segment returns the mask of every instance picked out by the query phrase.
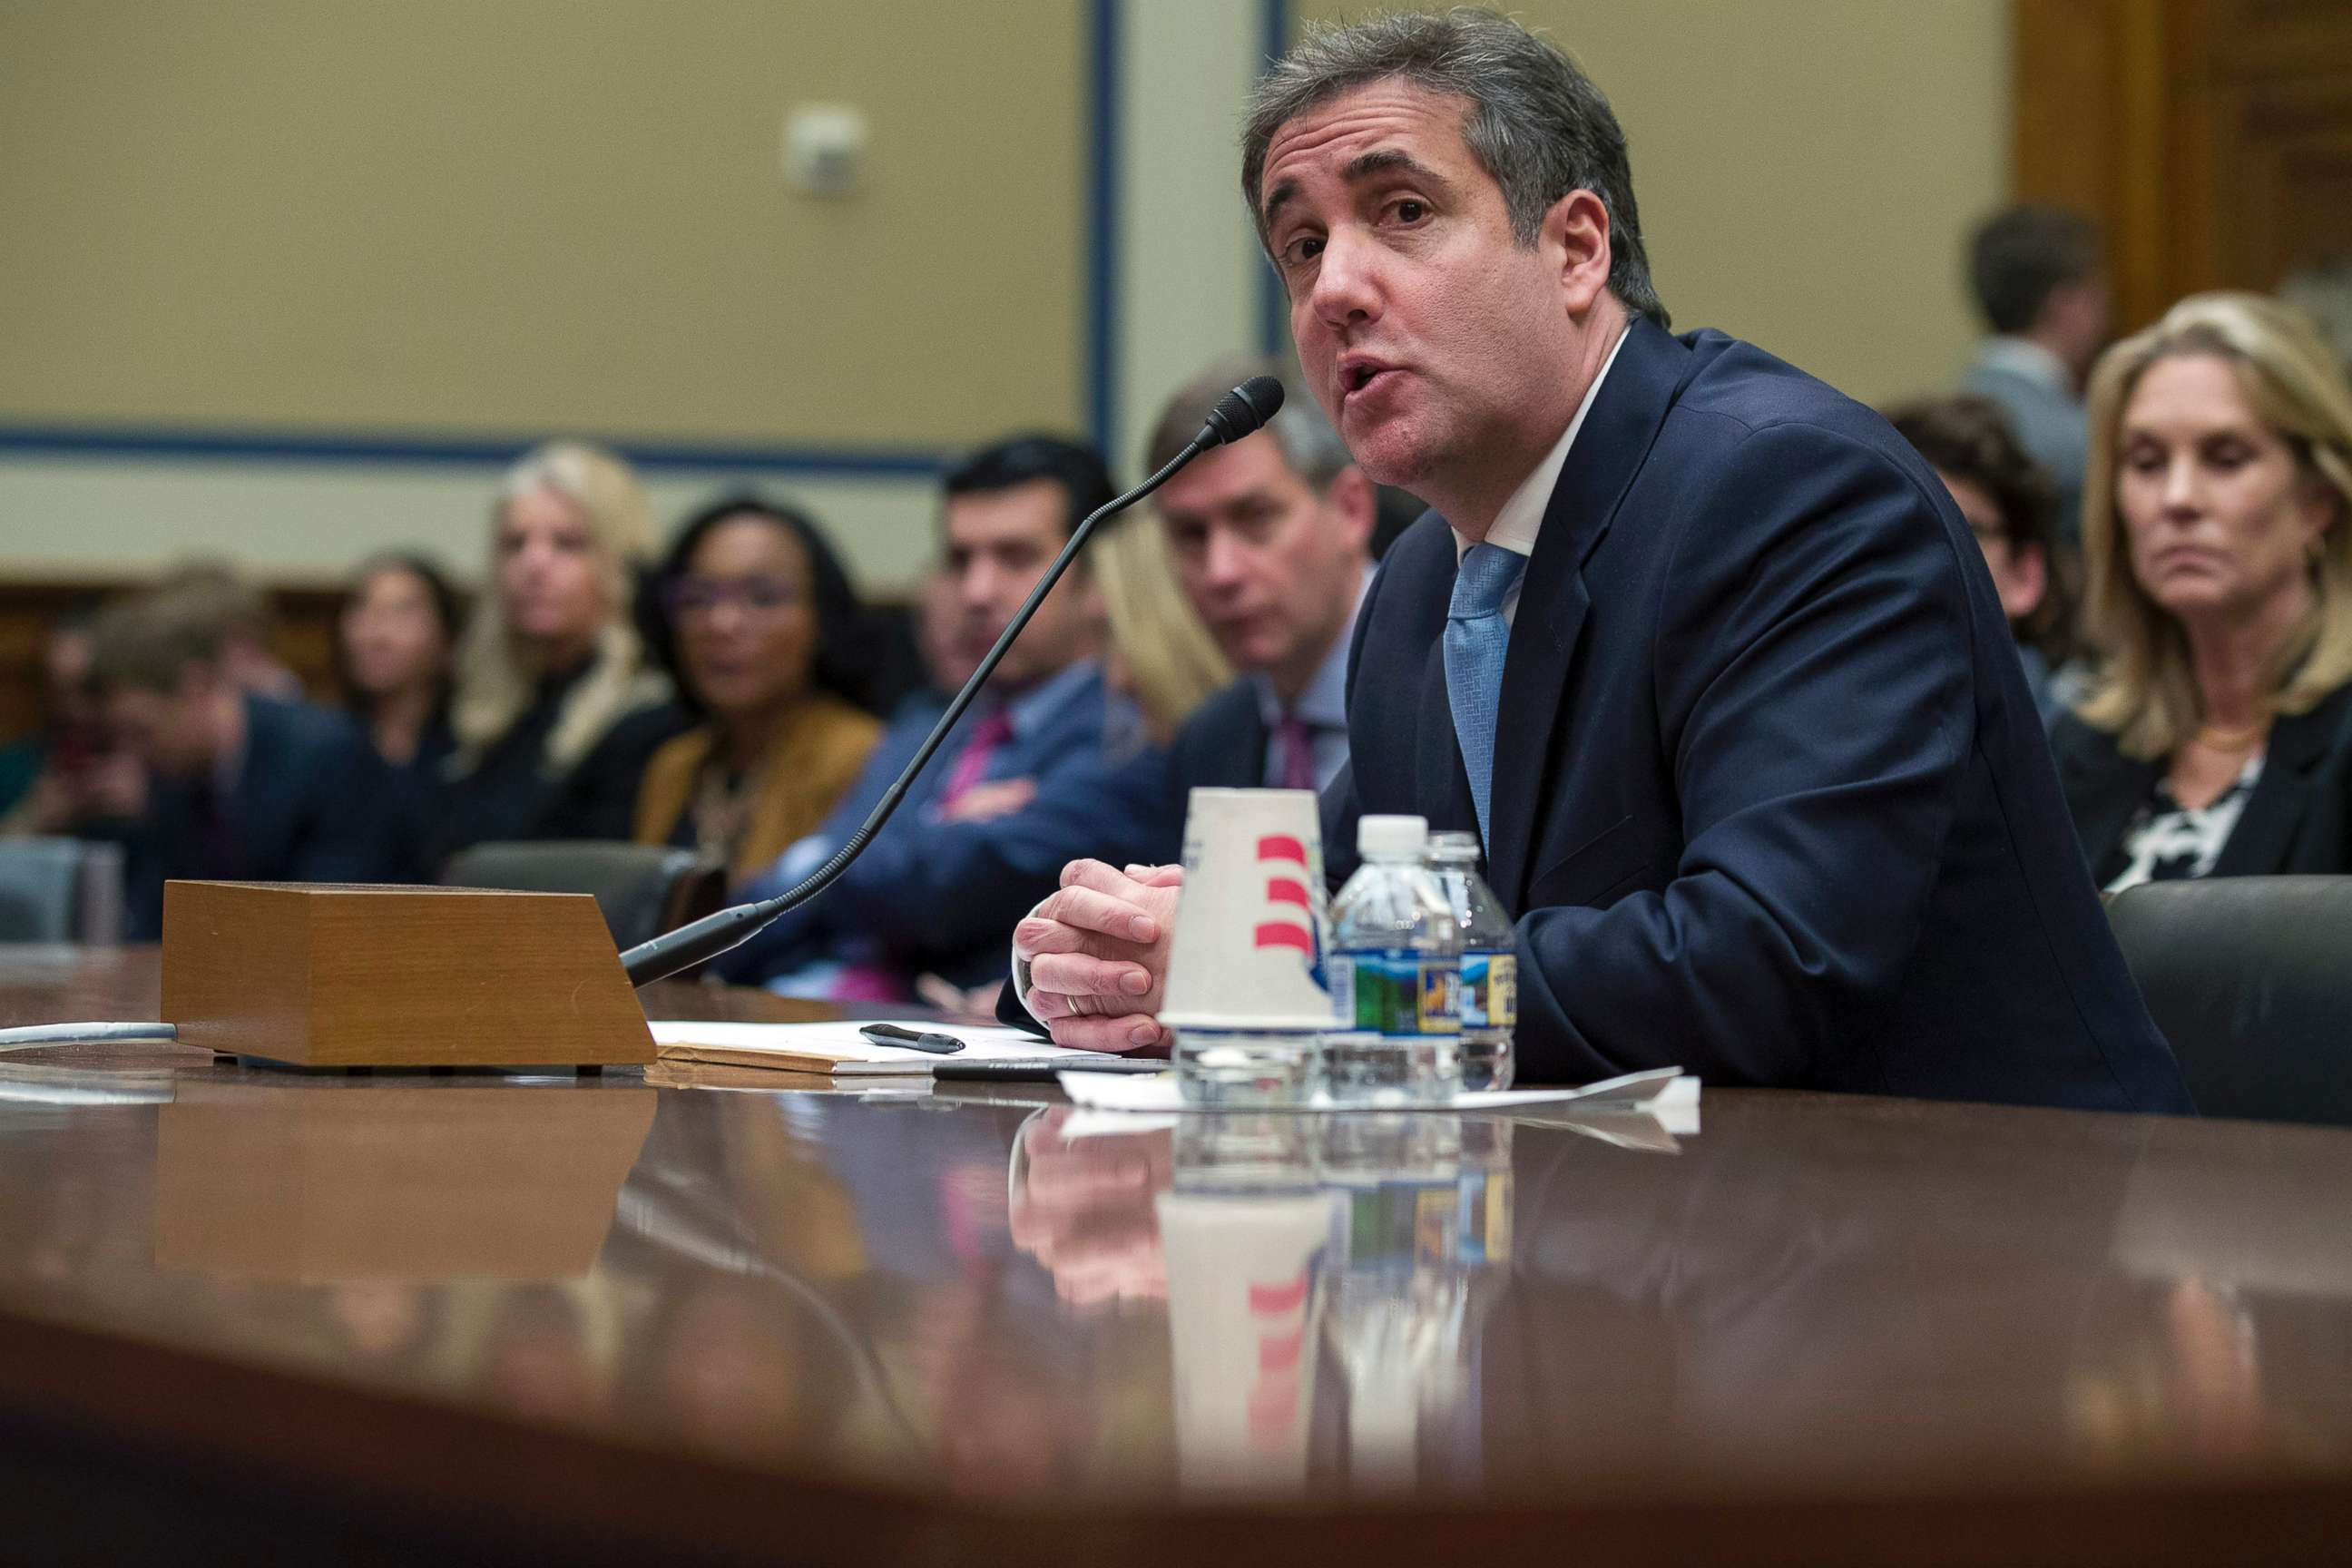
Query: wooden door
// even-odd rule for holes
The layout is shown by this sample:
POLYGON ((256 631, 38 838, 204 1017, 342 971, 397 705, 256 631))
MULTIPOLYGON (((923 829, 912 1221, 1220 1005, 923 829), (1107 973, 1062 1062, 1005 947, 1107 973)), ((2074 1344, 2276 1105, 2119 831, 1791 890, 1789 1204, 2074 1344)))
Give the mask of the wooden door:
POLYGON ((2097 217, 2108 237, 2120 330, 2144 325, 2180 295, 2220 286, 2270 290, 2295 270, 2352 261, 2352 0, 2013 0, 2012 186, 2019 198, 2067 204, 2097 217))

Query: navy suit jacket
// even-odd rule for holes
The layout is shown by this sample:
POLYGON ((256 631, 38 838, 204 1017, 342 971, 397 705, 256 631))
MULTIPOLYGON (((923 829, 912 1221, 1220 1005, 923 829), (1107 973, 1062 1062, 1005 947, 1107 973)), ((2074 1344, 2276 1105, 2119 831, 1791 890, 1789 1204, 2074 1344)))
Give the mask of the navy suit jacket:
POLYGON ((152 940, 161 933, 163 882, 173 879, 318 882, 382 882, 422 879, 427 870, 416 800, 348 717, 302 703, 247 696, 246 751, 235 788, 215 801, 207 789, 160 780, 126 856, 127 926, 133 938, 152 940))
MULTIPOLYGON (((969 715, 914 783, 897 812, 855 863, 831 887, 720 961, 720 973, 740 980, 772 976, 816 961, 881 962, 911 976, 930 971, 965 987, 984 984, 1007 973, 1009 934, 1014 923, 1056 887, 1063 864, 1086 855, 1139 852, 1141 828, 1120 832, 1122 815, 1113 810, 1103 731, 1110 696, 1097 669, 1084 675, 1026 733, 1017 732, 990 758, 984 780, 1032 779, 1037 795, 1028 806, 986 821, 940 822, 930 812, 970 735, 969 715)), ((893 721, 853 786, 817 834, 828 852, 850 837, 929 732, 938 713, 920 710, 893 721)), ((771 896, 790 887, 810 869, 788 855, 776 869, 746 885, 745 899, 771 896)), ((1165 765, 1151 752, 1147 766, 1165 765)))
MULTIPOLYGON (((1490 881, 1518 923, 1522 1078, 1559 1082, 1676 1063, 1708 1081, 2080 1107, 2180 1111, 2191 1107, 2170 1052, 2141 1005, 2093 889, 2009 631, 1972 536, 1933 473, 1878 416, 1756 348, 1709 331, 1677 338, 1639 321, 1618 354, 1565 461, 1524 579, 1503 678, 1491 797, 1490 881)), ((1325 793, 1325 845, 1335 876, 1349 869, 1359 813, 1422 813, 1439 829, 1476 826, 1446 697, 1441 638, 1456 565, 1453 534, 1432 514, 1392 546, 1359 618, 1350 660, 1350 768, 1325 793)))
MULTIPOLYGON (((1182 723, 1165 753, 1150 752, 1114 773, 1097 820, 1104 825, 1118 825, 1127 843, 1116 854, 1158 865, 1180 860, 1190 791, 1195 787, 1262 788, 1270 735, 1262 715, 1257 687, 1246 679, 1233 681, 1206 699, 1182 723)), ((1108 843, 1097 858, 1114 858, 1108 843)))

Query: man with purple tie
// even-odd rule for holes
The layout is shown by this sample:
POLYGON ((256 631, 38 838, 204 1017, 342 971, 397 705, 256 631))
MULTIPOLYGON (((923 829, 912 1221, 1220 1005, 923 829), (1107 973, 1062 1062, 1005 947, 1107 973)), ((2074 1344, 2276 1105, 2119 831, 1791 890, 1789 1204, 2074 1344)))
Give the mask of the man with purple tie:
MULTIPOLYGON (((1160 859, 1176 857, 1186 794, 1195 786, 1321 788, 1338 776, 1347 759, 1346 664, 1349 635, 1370 573, 1369 548, 1376 509, 1373 489, 1304 387, 1290 376, 1282 410, 1267 425, 1267 439, 1239 442, 1208 451, 1167 483, 1154 500, 1181 588, 1241 678, 1208 700, 1181 728, 1167 758, 1169 824, 1160 859)), ((1148 461, 1159 466, 1180 452, 1220 398, 1252 374, 1283 374, 1276 363, 1235 363, 1216 366, 1171 397, 1154 433, 1148 461)))
MULTIPOLYGON (((778 991, 858 1001, 905 1001, 941 992, 925 977, 959 989, 1000 982, 1005 968, 1003 931, 1053 883, 1057 868, 1075 854, 1138 852, 1148 841, 1143 829, 1106 828, 1101 809, 1111 769, 1104 736, 1122 700, 1107 690, 1099 660, 1104 622, 1098 593, 1082 561, 1051 593, 891 821, 835 886, 720 960, 719 972, 731 979, 763 981, 778 991)), ((942 479, 943 637, 974 665, 1003 629, 1080 521, 1116 492, 1101 456, 1085 443, 1045 434, 997 441, 963 459, 942 479)), ((893 723, 830 818, 744 890, 752 899, 791 888, 836 851, 872 809, 932 728, 937 713, 917 710, 893 723)))

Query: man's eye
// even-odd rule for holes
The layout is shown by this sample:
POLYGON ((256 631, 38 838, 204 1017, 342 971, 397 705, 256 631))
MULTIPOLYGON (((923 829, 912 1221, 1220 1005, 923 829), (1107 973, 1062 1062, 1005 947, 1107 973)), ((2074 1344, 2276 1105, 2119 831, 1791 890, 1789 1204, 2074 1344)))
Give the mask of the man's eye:
POLYGON ((1284 251, 1286 262, 1293 265, 1311 259, 1319 254, 1324 243, 1319 237, 1303 236, 1290 241, 1284 251))
POLYGON ((1399 221, 1409 224, 1416 222, 1428 214, 1426 205, 1415 199, 1406 198, 1396 203, 1393 209, 1399 221))

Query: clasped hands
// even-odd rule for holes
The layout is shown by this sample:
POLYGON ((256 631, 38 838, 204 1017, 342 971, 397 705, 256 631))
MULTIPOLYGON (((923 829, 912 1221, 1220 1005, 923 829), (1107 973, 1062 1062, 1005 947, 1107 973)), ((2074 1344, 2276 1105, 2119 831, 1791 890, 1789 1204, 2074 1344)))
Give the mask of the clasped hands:
POLYGON ((1166 1047, 1171 1036, 1157 1022, 1182 878, 1181 866, 1114 868, 1099 860, 1081 859, 1065 866, 1058 889, 1014 928, 1014 955, 1029 974, 1021 999, 1060 1047, 1128 1054, 1166 1047))

